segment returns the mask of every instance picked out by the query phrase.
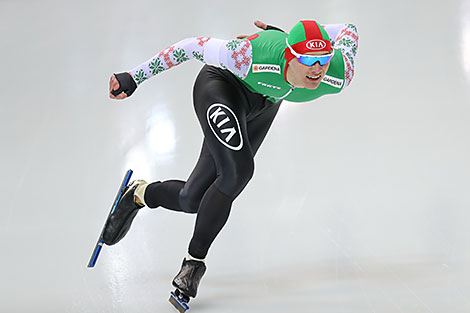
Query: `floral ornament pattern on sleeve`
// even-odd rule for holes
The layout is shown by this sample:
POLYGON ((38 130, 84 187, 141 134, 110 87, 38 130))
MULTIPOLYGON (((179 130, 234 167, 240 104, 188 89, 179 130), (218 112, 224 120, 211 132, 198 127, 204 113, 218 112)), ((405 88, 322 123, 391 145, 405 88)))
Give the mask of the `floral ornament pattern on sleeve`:
POLYGON ((155 75, 159 73, 164 71, 165 69, 160 59, 158 58, 156 58, 152 60, 149 65, 149 69, 151 70, 152 75, 155 75))
POLYGON ((140 84, 148 78, 143 70, 138 70, 133 76, 134 79, 138 85, 140 84))
POLYGON ((334 48, 338 49, 342 52, 343 56, 345 71, 345 86, 349 85, 354 75, 354 59, 357 53, 358 45, 358 36, 357 27, 352 24, 347 24, 340 32, 336 40, 334 48))
POLYGON ((197 38, 189 38, 181 41, 165 49, 149 60, 143 63, 130 71, 130 73, 138 85, 146 80, 171 68, 192 59, 195 59, 204 63, 214 65, 228 70, 242 78, 246 77, 251 63, 251 45, 249 41, 243 40, 231 40, 227 41, 205 37, 199 37, 197 38))
POLYGON ((252 51, 251 42, 248 40, 230 40, 225 46, 227 50, 227 68, 234 74, 243 79, 248 75, 252 61, 252 51))

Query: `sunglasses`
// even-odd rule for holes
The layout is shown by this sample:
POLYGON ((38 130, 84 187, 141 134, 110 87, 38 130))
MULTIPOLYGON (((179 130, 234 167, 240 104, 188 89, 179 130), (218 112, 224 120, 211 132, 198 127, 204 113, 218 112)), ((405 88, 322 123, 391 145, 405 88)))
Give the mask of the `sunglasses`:
POLYGON ((293 55, 296 56, 297 60, 302 64, 309 66, 313 66, 316 62, 319 62, 321 66, 322 66, 330 62, 334 54, 334 50, 333 49, 331 53, 323 55, 305 55, 296 53, 290 45, 286 38, 286 43, 293 55))

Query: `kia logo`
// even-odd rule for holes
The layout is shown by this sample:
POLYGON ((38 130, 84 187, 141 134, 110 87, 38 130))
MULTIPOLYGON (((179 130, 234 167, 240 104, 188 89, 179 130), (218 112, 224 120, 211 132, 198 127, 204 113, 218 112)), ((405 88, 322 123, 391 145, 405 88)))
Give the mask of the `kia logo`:
POLYGON ((230 108, 223 104, 215 103, 210 106, 207 111, 207 120, 210 127, 212 131, 218 140, 224 145, 230 149, 237 151, 242 149, 243 145, 243 139, 241 136, 241 132, 240 125, 236 116, 230 108))
POLYGON ((316 40, 311 40, 307 42, 306 47, 311 50, 320 50, 325 48, 326 46, 326 44, 324 40, 314 39, 316 40))

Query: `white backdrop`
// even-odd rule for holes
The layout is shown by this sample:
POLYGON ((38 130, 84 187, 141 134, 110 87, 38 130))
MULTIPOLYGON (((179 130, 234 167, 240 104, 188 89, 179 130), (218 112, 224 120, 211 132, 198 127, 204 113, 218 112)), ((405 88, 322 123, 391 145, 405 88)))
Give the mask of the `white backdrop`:
POLYGON ((225 39, 257 31, 252 24, 256 18, 288 30, 300 19, 316 19, 322 23, 355 23, 360 36, 355 78, 344 93, 301 104, 284 102, 271 130, 256 159, 256 175, 234 204, 229 222, 215 242, 207 260, 208 270, 191 310, 195 312, 288 312, 458 313, 470 311, 470 238, 468 229, 470 214, 470 144, 467 138, 470 131, 470 0, 454 0, 437 3, 426 1, 308 1, 282 2, 242 0, 228 3, 221 1, 54 1, 0 0, 1 87, 0 112, 1 173, 0 266, 0 312, 114 312, 173 312, 167 297, 192 233, 195 217, 166 211, 143 209, 136 219, 129 235, 118 245, 104 248, 95 270, 85 268, 125 169, 134 168, 134 177, 150 181, 174 178, 186 179, 198 157, 202 136, 192 106, 192 84, 202 64, 194 60, 145 82, 131 98, 120 102, 107 99, 108 78, 112 73, 129 70, 175 42, 187 37, 208 36, 225 39))

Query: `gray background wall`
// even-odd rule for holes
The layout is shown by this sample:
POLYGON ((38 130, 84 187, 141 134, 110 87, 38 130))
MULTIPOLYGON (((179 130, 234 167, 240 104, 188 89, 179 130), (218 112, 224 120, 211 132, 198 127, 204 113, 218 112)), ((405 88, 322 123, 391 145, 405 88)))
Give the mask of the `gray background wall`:
POLYGON ((185 179, 196 162, 202 137, 191 103, 192 84, 202 64, 194 60, 145 82, 132 97, 122 102, 107 99, 108 80, 111 73, 129 70, 175 42, 191 36, 208 36, 225 39, 257 31, 252 24, 256 18, 288 30, 300 19, 316 19, 322 23, 353 23, 358 26, 360 39, 355 76, 350 87, 340 95, 323 97, 312 103, 284 103, 269 134, 256 159, 256 175, 234 205, 230 221, 213 245, 207 261, 209 270, 191 309, 195 312, 433 312, 468 312, 470 241, 468 231, 470 200, 469 89, 470 83, 470 4, 469 0, 439 2, 419 1, 298 1, 294 3, 265 1, 98 1, 0 1, 1 72, 0 125, 1 158, 0 281, 0 312, 170 312, 168 293, 192 233, 195 216, 145 209, 139 214, 129 235, 119 245, 105 248, 95 269, 85 267, 125 169, 133 168, 135 177, 150 181, 174 178, 185 179))

